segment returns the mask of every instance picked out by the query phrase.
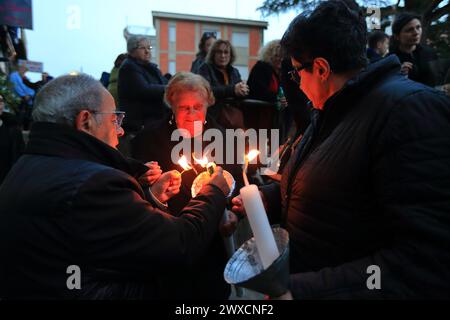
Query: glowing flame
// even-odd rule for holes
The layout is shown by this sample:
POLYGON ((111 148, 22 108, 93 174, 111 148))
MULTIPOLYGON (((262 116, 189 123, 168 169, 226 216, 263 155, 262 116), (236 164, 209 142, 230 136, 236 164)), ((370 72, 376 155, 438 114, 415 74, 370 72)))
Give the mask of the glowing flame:
POLYGON ((209 161, 207 157, 205 156, 201 159, 196 158, 194 154, 192 156, 195 162, 201 166, 201 167, 206 168, 207 164, 208 166, 209 161))
POLYGON ((189 165, 189 164, 186 157, 184 155, 178 160, 178 164, 184 169, 182 170, 189 170, 193 168, 189 165))
POLYGON ((256 158, 260 153, 258 150, 251 150, 247 155, 246 157, 249 162, 256 158))

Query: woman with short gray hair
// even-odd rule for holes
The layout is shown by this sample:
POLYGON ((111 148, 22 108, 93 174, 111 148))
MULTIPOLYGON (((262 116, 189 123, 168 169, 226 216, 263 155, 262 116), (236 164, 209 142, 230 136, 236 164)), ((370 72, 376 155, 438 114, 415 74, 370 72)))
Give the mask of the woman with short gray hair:
POLYGON ((143 36, 129 36, 127 43, 128 58, 122 64, 119 70, 118 83, 118 95, 120 108, 127 112, 127 118, 124 123, 124 127, 128 133, 134 134, 140 131, 144 125, 148 125, 163 119, 170 111, 163 99, 164 92, 167 82, 157 65, 151 62, 151 51, 150 38, 143 36))
MULTIPOLYGON (((143 161, 157 161, 162 170, 182 170, 177 162, 183 154, 198 172, 203 172, 204 168, 197 164, 194 158, 202 158, 207 144, 202 138, 205 131, 209 129, 220 130, 225 138, 223 130, 207 113, 208 108, 216 102, 210 84, 201 76, 188 72, 179 72, 171 79, 166 89, 165 100, 172 110, 172 114, 155 127, 147 128, 139 133, 131 142, 131 153, 133 158, 143 161), (188 143, 191 147, 191 152, 174 152, 175 159, 172 158, 172 152, 180 142, 179 139, 172 140, 172 136, 178 129, 181 136, 183 145, 188 143), (201 147, 201 154, 195 153, 195 145, 196 141, 201 147)), ((227 259, 226 251, 221 237, 215 237, 210 249, 205 256, 204 265, 197 265, 190 269, 181 269, 164 283, 169 287, 173 284, 177 288, 170 288, 177 295, 172 298, 183 299, 216 299, 220 300, 227 299, 230 293, 230 286, 224 282, 223 272, 227 259)), ((177 217, 181 213, 183 206, 191 200, 191 187, 196 175, 192 169, 182 174, 182 185, 178 194, 168 201, 170 212, 177 217)), ((242 170, 239 164, 232 165, 223 164, 223 168, 228 171, 236 178, 237 190, 243 185, 242 178, 242 170)), ((231 216, 232 229, 221 228, 222 235, 228 235, 234 230, 236 222, 236 216, 231 216)), ((223 140, 222 150, 216 150, 216 157, 221 152, 225 151, 226 139, 223 140)))

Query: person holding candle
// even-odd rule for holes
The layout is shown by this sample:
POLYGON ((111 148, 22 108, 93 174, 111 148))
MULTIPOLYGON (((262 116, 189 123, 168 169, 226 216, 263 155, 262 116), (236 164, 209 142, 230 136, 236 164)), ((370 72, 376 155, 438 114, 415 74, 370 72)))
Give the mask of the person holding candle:
MULTIPOLYGON (((369 65, 366 56, 366 22, 357 5, 342 1, 328 1, 320 4, 313 12, 297 16, 291 23, 282 39, 282 44, 291 58, 295 74, 300 77, 299 87, 311 101, 313 107, 311 123, 287 165, 280 184, 275 183, 259 189, 271 222, 278 221, 290 233, 290 292, 295 299, 410 299, 450 297, 450 279, 447 271, 450 266, 450 232, 448 191, 450 187, 450 99, 438 91, 403 77, 400 72, 401 63, 396 56, 391 56, 369 65)), ((235 197, 233 211, 244 211, 241 199, 235 197)))
MULTIPOLYGON (((178 194, 168 201, 169 210, 175 216, 179 216, 183 207, 192 199, 191 188, 192 184, 198 173, 204 172, 209 160, 202 164, 203 157, 213 157, 209 154, 202 154, 209 142, 203 141, 203 133, 209 129, 217 129, 225 135, 222 128, 211 118, 207 114, 208 107, 214 104, 215 100, 210 84, 201 76, 188 72, 179 72, 170 80, 165 93, 165 101, 172 109, 172 115, 154 127, 147 127, 131 141, 131 153, 134 158, 143 161, 157 161, 163 171, 184 169, 182 185, 178 194), (180 132, 183 142, 191 146, 190 151, 183 154, 177 154, 173 160, 172 150, 181 142, 177 139, 173 142, 171 138, 175 132, 180 132), (196 144, 200 154, 195 154, 196 144)), ((225 248, 221 237, 217 234, 202 262, 190 270, 180 270, 180 277, 168 279, 177 287, 178 298, 203 299, 227 299, 230 293, 230 288, 223 278, 223 272, 227 259, 225 248)), ((237 217, 229 211, 229 221, 221 224, 220 231, 223 236, 230 236, 234 231, 237 224, 237 217)), ((242 186, 242 170, 239 165, 229 165, 224 164, 223 168, 232 174, 237 182, 237 186, 242 186)), ((225 153, 225 142, 222 150, 215 150, 225 153)), ((234 194, 238 192, 238 188, 234 194)))
POLYGON ((117 150, 118 138, 124 133, 121 124, 125 113, 116 110, 114 99, 98 80, 84 74, 58 77, 45 85, 36 97, 33 115, 34 123, 24 155, 16 162, 0 187, 0 299, 172 299, 172 293, 160 279, 176 273, 178 268, 189 268, 203 257, 216 233, 225 208, 229 188, 223 176, 223 168, 217 167, 214 174, 195 199, 188 203, 177 218, 168 214, 164 204, 180 190, 181 177, 178 171, 162 173, 150 188, 140 185, 138 180, 149 168, 141 163, 126 158, 117 150), (73 269, 79 270, 78 274, 69 273, 73 269))

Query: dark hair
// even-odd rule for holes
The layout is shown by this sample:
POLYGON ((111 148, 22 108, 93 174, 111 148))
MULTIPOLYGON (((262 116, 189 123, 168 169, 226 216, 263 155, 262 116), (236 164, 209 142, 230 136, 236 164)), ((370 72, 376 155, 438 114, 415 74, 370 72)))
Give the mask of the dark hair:
POLYGON ((417 14, 409 12, 403 12, 405 13, 401 13, 396 16, 392 25, 392 30, 393 34, 398 35, 399 35, 404 26, 414 19, 421 21, 421 16, 417 14))
POLYGON ((346 1, 333 0, 321 3, 313 12, 308 12, 298 15, 290 24, 282 39, 281 44, 289 55, 301 63, 311 62, 314 58, 321 57, 327 60, 333 72, 340 73, 365 67, 368 63, 366 55, 367 32, 367 28, 365 19, 358 7, 354 5, 349 6, 346 1))
POLYGON ((114 66, 117 68, 119 68, 124 60, 126 59, 128 55, 124 53, 120 54, 119 54, 116 59, 114 63, 114 66))
POLYGON ((224 44, 230 49, 230 60, 229 65, 233 64, 236 58, 236 55, 235 50, 231 43, 227 40, 224 40, 220 39, 216 41, 215 41, 213 45, 211 47, 206 58, 206 62, 210 63, 211 64, 215 64, 214 59, 216 53, 221 45, 224 44))
POLYGON ((375 31, 370 34, 369 35, 368 40, 368 44, 369 48, 375 49, 378 43, 385 40, 385 39, 389 39, 389 36, 385 33, 381 31, 375 31))
POLYGON ((215 32, 204 32, 200 40, 198 47, 199 51, 197 55, 201 55, 205 57, 207 54, 204 49, 205 45, 206 42, 211 38, 217 39, 217 33, 215 32))

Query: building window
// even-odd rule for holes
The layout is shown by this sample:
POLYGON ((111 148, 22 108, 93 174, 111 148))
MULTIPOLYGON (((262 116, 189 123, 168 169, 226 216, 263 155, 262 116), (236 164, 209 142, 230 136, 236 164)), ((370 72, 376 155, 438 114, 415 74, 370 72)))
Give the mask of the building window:
POLYGON ((249 46, 249 34, 246 32, 233 32, 232 37, 232 42, 233 46, 238 47, 244 48, 248 48, 249 46))
POLYGON ((221 32, 215 29, 211 29, 205 28, 204 30, 203 28, 203 32, 202 34, 206 32, 211 32, 216 33, 216 37, 217 39, 221 39, 221 32))
POLYGON ((169 61, 168 71, 171 75, 175 75, 176 71, 176 61, 169 61))
POLYGON ((244 65, 234 65, 235 68, 238 69, 239 72, 241 76, 242 80, 246 81, 247 80, 249 75, 248 66, 244 65))
POLYGON ((175 43, 176 41, 176 26, 169 26, 169 42, 175 43))

